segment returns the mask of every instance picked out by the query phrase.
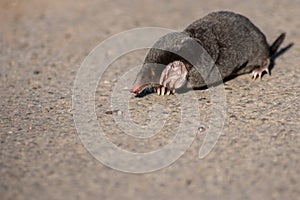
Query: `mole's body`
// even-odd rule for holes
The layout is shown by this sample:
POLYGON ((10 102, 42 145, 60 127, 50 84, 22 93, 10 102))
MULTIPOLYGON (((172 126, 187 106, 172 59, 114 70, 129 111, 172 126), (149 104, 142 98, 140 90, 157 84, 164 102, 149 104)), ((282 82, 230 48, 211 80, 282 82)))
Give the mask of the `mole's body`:
POLYGON ((222 79, 232 76, 251 72, 254 79, 258 76, 260 77, 265 70, 269 74, 268 69, 271 55, 276 51, 283 40, 285 35, 283 34, 270 46, 267 42, 266 38, 263 33, 244 16, 230 12, 223 11, 212 13, 196 21, 190 25, 181 33, 172 33, 168 34, 155 43, 153 47, 148 53, 145 59, 144 64, 136 79, 132 92, 139 93, 146 88, 152 87, 156 89, 159 95, 174 93, 176 89, 183 87, 188 82, 194 88, 205 86, 207 82, 203 76, 199 71, 199 67, 203 70, 209 71, 211 67, 206 59, 199 59, 196 66, 191 64, 190 60, 186 59, 185 55, 203 56, 203 52, 199 51, 195 52, 194 43, 199 44, 209 55, 211 60, 218 69, 222 79))

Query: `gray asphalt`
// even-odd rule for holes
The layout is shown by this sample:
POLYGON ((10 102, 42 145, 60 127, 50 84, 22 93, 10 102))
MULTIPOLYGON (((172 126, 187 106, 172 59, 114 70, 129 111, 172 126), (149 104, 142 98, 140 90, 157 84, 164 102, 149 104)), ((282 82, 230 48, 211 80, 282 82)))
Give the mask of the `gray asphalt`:
MULTIPOLYGON (((40 1, 36 0, 20 1, 2 0, 0 4, 0 165, 0 199, 246 199, 300 199, 300 122, 300 47, 300 0, 277 1, 242 1, 238 0, 220 1, 96 1, 40 1), (133 174, 121 172, 110 168, 100 162, 89 153, 78 136, 73 119, 72 94, 76 74, 84 59, 94 47, 107 38, 122 31, 140 27, 160 27, 181 30, 193 21, 214 10, 230 10, 241 13, 250 18, 266 35, 270 43, 282 32, 287 32, 287 37, 282 46, 294 45, 277 58, 271 76, 264 76, 262 81, 252 81, 249 75, 244 75, 225 83, 227 110, 223 131, 212 151, 204 159, 198 159, 198 152, 206 133, 209 129, 210 109, 212 105, 208 90, 195 91, 199 104, 201 126, 192 145, 183 156, 170 166, 151 173, 133 174)), ((161 133, 149 139, 139 139, 124 135, 115 122, 111 111, 110 102, 111 92, 119 77, 132 67, 141 64, 146 51, 137 51, 121 58, 106 71, 96 91, 96 112, 98 120, 112 142, 125 150, 136 152, 145 152, 155 150, 167 144, 172 138, 178 127, 180 110, 177 106, 175 96, 162 97, 152 94, 142 98, 131 98, 130 105, 133 119, 142 126, 149 122, 148 113, 156 102, 162 105, 172 114, 161 133)))

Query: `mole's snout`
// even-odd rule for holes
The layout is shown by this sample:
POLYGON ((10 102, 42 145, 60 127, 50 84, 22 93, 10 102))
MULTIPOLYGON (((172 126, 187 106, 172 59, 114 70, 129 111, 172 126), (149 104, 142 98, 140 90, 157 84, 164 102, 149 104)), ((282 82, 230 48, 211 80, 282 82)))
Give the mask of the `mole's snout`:
POLYGON ((135 87, 131 89, 130 92, 133 93, 137 94, 141 91, 140 87, 135 87))
POLYGON ((131 93, 138 94, 142 92, 143 90, 151 86, 151 84, 136 84, 138 83, 134 84, 133 88, 130 90, 131 93))

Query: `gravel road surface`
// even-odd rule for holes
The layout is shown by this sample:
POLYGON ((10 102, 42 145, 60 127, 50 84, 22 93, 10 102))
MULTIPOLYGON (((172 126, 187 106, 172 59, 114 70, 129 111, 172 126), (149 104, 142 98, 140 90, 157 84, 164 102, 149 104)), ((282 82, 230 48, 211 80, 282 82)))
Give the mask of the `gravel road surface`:
MULTIPOLYGON (((105 0, 77 1, 1 0, 0 6, 0 198, 4 200, 11 199, 170 199, 288 199, 295 200, 300 198, 300 46, 300 0, 240 1, 242 0, 214 1, 149 1, 105 0), (181 30, 196 19, 216 10, 231 10, 249 17, 266 35, 270 44, 281 32, 286 32, 287 36, 282 47, 294 44, 277 58, 271 76, 264 76, 262 80, 252 81, 249 75, 244 75, 224 83, 227 107, 224 127, 217 143, 210 153, 202 159, 198 159, 198 151, 209 128, 210 110, 212 103, 209 90, 199 90, 194 92, 199 103, 199 119, 200 125, 193 143, 183 156, 171 165, 151 173, 134 174, 121 172, 110 168, 100 162, 89 153, 78 136, 73 119, 72 98, 73 87, 77 72, 84 59, 94 47, 109 37, 126 30, 143 27, 160 27, 181 30)), ((114 117, 123 114, 110 108, 110 99, 113 89, 120 77, 133 67, 142 63, 146 50, 138 50, 122 57, 112 64, 102 77, 97 88, 95 98, 95 108, 98 121, 111 141, 124 150, 135 152, 145 152, 157 150, 172 140, 180 122, 180 111, 175 96, 162 97, 152 94, 142 98, 136 98, 132 95, 129 103, 133 120, 141 126, 149 123, 149 112, 158 104, 164 107, 169 117, 163 130, 152 138, 144 139, 126 136, 114 121, 114 117)))

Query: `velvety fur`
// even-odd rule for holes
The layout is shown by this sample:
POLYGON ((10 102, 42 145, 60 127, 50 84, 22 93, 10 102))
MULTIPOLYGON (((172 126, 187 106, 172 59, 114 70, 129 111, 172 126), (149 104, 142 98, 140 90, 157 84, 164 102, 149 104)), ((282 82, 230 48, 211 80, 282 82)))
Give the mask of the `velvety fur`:
POLYGON ((248 18, 236 13, 225 11, 211 13, 204 17, 194 22, 180 33, 171 33, 166 35, 154 44, 153 48, 149 50, 144 62, 144 64, 134 83, 135 87, 142 85, 147 85, 150 87, 154 87, 158 85, 161 74, 166 65, 176 60, 184 62, 188 71, 187 80, 195 88, 205 86, 207 82, 203 74, 198 72, 200 68, 208 77, 211 66, 210 62, 205 59, 195 59, 196 66, 191 64, 190 60, 183 58, 190 55, 199 58, 205 54, 200 50, 196 51, 191 40, 192 39, 202 46, 205 51, 209 54, 210 58, 218 68, 222 79, 232 76, 250 72, 258 68, 268 67, 269 61, 271 54, 275 52, 284 39, 284 34, 281 35, 272 46, 271 50, 265 36, 248 18))

